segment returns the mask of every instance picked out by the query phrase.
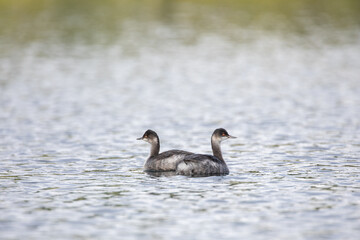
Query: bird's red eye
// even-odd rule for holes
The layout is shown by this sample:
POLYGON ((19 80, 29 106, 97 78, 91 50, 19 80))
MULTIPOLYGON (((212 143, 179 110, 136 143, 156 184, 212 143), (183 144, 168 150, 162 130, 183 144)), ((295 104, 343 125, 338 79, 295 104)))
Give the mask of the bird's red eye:
POLYGON ((225 136, 225 133, 222 133, 222 136, 225 136))

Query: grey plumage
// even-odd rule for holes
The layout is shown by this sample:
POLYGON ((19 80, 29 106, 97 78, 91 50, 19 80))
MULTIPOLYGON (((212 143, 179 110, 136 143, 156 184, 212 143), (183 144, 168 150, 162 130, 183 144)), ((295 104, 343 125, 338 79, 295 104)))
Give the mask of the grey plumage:
POLYGON ((145 163, 144 167, 144 171, 175 171, 177 164, 182 161, 186 155, 192 154, 192 153, 184 151, 178 150, 169 150, 171 151, 167 151, 155 156, 150 156, 145 163))
POLYGON ((177 165, 176 170, 176 174, 180 175, 193 176, 202 176, 221 175, 225 175, 229 174, 229 170, 222 156, 220 144, 223 140, 230 138, 236 138, 229 135, 225 129, 221 128, 220 129, 216 129, 212 135, 211 140, 211 144, 213 152, 213 155, 195 154, 186 155, 182 161, 177 165))
POLYGON ((179 163, 176 170, 176 174, 180 175, 193 176, 202 176, 221 175, 225 175, 229 174, 229 170, 225 162, 223 162, 215 157, 210 155, 195 154, 189 155, 184 158, 184 160, 179 163))
POLYGON ((170 150, 159 154, 160 148, 160 141, 158 136, 155 131, 151 130, 147 130, 141 138, 138 138, 138 140, 143 140, 150 143, 151 147, 150 154, 144 165, 144 171, 150 172, 161 171, 175 171, 176 167, 184 158, 187 155, 193 154, 193 153, 180 150, 170 150))

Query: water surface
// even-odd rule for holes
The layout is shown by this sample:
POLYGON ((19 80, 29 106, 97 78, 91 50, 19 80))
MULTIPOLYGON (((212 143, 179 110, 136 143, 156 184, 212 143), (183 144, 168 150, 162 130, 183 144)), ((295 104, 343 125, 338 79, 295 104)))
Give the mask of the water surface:
POLYGON ((357 239, 360 234, 360 56, 359 1, 298 1, 294 3, 278 0, 255 3, 248 1, 226 1, 223 5, 213 1, 101 1, 15 1, 1 0, 0 6, 0 234, 2 239, 312 239, 357 239), (162 150, 179 149, 211 154, 210 135, 217 127, 223 127, 238 138, 222 142, 223 154, 231 173, 223 177, 192 178, 181 176, 153 176, 143 173, 142 167, 149 151, 148 144, 134 140, 150 127, 159 133, 162 150))

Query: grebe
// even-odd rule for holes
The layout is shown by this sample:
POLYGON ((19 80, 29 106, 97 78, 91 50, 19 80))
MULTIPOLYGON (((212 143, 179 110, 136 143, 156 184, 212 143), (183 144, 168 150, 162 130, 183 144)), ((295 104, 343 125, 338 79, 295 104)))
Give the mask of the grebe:
POLYGON ((176 174, 180 175, 193 176, 202 176, 221 175, 225 175, 229 174, 229 170, 222 156, 220 144, 223 141, 230 138, 236 138, 236 137, 229 135, 227 131, 223 128, 219 128, 214 131, 211 137, 211 143, 213 155, 196 154, 186 155, 182 161, 178 164, 176 170, 176 174))
POLYGON ((184 157, 193 153, 180 150, 171 150, 163 152, 159 154, 160 148, 160 141, 158 136, 155 131, 149 129, 145 132, 141 138, 137 138, 137 140, 143 140, 151 144, 150 154, 144 165, 144 171, 175 171, 178 163, 184 159, 184 157))

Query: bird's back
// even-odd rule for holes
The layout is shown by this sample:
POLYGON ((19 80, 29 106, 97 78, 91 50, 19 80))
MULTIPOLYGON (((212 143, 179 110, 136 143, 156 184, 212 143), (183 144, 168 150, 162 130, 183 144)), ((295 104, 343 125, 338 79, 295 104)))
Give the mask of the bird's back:
POLYGON ((180 162, 188 155, 194 154, 193 153, 180 150, 170 150, 159 154, 158 156, 148 158, 145 164, 144 169, 146 171, 175 171, 178 164, 180 162))
POLYGON ((202 176, 221 175, 225 175, 229 174, 228 168, 225 162, 211 155, 195 154, 186 155, 182 161, 178 165, 176 169, 176 174, 180 175, 193 176, 202 176))

